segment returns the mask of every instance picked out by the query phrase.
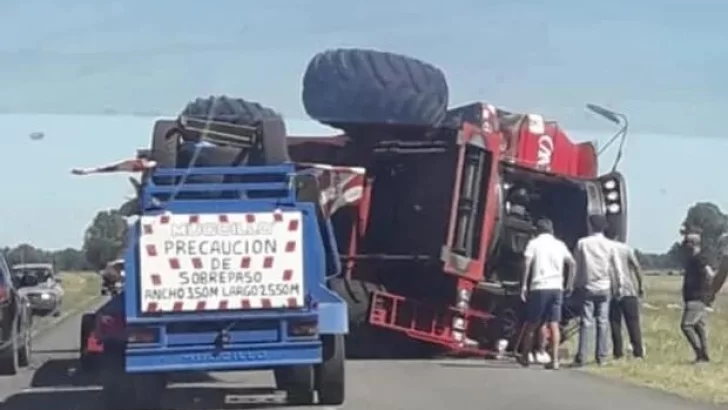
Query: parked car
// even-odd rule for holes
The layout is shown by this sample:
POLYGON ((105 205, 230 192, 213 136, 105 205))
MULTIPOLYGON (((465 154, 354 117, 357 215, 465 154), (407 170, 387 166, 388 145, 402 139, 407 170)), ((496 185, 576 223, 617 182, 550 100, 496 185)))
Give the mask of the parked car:
POLYGON ((16 264, 11 269, 13 280, 19 292, 27 297, 33 314, 44 316, 50 314, 57 316, 60 314, 62 301, 64 294, 64 290, 61 284, 61 280, 56 274, 52 264, 42 263, 31 263, 29 264, 16 264))
POLYGON ((0 374, 7 375, 13 375, 17 373, 19 368, 28 366, 30 362, 32 335, 31 337, 32 317, 29 301, 14 285, 10 269, 4 257, 0 253, 0 374))

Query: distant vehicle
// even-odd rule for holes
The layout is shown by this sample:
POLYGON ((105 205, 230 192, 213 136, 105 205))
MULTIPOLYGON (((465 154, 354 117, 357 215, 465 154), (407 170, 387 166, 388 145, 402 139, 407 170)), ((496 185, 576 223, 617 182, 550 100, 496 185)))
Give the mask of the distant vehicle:
POLYGON ((64 294, 64 290, 61 284, 61 280, 56 274, 52 264, 44 263, 32 263, 28 264, 17 264, 12 267, 11 272, 14 284, 20 293, 27 297, 33 314, 44 316, 51 314, 57 317, 60 313, 61 305, 64 294))
POLYGON ((4 257, 0 253, 0 374, 7 375, 13 375, 17 373, 19 368, 28 366, 31 354, 31 338, 32 316, 27 298, 14 286, 10 270, 4 257))

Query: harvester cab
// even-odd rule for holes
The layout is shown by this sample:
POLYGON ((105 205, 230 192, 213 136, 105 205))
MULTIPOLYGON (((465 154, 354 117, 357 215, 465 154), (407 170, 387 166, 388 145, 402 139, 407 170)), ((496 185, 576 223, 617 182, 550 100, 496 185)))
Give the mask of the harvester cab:
POLYGON ((138 189, 136 222, 129 226, 125 256, 126 291, 99 311, 93 337, 103 345, 101 373, 105 398, 111 409, 135 399, 142 406, 158 406, 168 373, 183 371, 234 371, 252 369, 273 369, 278 389, 287 392, 289 403, 313 404, 317 393, 320 404, 339 405, 344 401, 344 336, 347 332, 347 311, 344 301, 327 287, 327 277, 338 274, 340 267, 331 227, 319 203, 317 168, 284 162, 277 165, 201 165, 195 161, 220 149, 239 152, 261 150, 260 138, 266 138, 260 127, 182 117, 171 126, 168 121, 157 127, 152 150, 124 163, 154 159, 154 167, 120 167, 116 169, 145 172, 138 189), (192 156, 181 166, 175 154, 185 144, 194 144, 192 156), (158 131, 164 131, 164 144, 158 131))

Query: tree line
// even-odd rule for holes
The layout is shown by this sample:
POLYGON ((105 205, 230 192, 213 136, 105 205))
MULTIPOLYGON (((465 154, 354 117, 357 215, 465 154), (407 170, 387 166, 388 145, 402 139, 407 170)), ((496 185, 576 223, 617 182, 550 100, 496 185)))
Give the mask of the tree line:
POLYGON ((9 265, 24 263, 53 263, 56 270, 66 271, 98 270, 103 268, 108 262, 123 256, 127 226, 126 220, 118 210, 111 209, 98 212, 84 232, 82 249, 78 249, 69 247, 61 250, 46 250, 38 248, 28 243, 23 243, 13 247, 0 248, 9 265))
MULTIPOLYGON (((127 233, 127 224, 124 216, 126 212, 123 208, 104 210, 97 213, 85 231, 82 249, 68 248, 52 251, 36 248, 32 244, 24 243, 14 247, 0 248, 10 265, 21 263, 53 263, 57 270, 72 271, 102 269, 109 261, 122 257, 127 233)), ((683 230, 700 233, 704 250, 712 263, 717 264, 720 251, 720 237, 728 232, 728 215, 724 214, 716 204, 708 202, 698 202, 688 209, 682 224, 683 230)), ((679 270, 681 265, 680 243, 675 242, 663 253, 646 253, 637 251, 637 255, 644 269, 651 270, 679 270)))
MULTIPOLYGON (((712 265, 717 267, 721 251, 721 238, 728 233, 728 215, 724 214, 716 204, 709 202, 698 202, 689 208, 683 221, 679 228, 680 232, 700 233, 703 251, 712 265)), ((679 243, 675 242, 664 253, 658 254, 637 252, 637 256, 645 269, 658 270, 680 270, 682 263, 682 256, 679 243)))

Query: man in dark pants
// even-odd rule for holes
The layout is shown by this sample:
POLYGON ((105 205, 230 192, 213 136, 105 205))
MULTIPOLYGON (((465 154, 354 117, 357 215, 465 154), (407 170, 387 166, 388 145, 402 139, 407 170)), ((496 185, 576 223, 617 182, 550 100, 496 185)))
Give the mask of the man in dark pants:
POLYGON ((607 237, 614 241, 613 255, 615 268, 620 278, 620 289, 616 289, 616 295, 611 299, 609 317, 610 321, 614 359, 620 359, 624 356, 622 330, 622 318, 624 318, 634 358, 643 358, 644 354, 640 322, 640 300, 643 296, 643 284, 641 268, 633 249, 624 243, 616 241, 616 231, 610 227, 607 231, 607 237))
POLYGON ((707 338, 707 308, 712 296, 712 279, 715 275, 705 256, 701 251, 701 238, 699 234, 687 233, 683 242, 683 246, 687 253, 682 289, 684 304, 684 308, 681 323, 681 328, 695 354, 696 363, 710 362, 708 351, 707 338))
POLYGON ((604 364, 608 356, 609 312, 610 301, 612 297, 621 286, 615 265, 614 250, 614 242, 604 235, 609 225, 604 215, 591 215, 588 220, 592 233, 588 236, 580 239, 577 243, 575 254, 578 268, 575 283, 575 291, 580 302, 580 312, 578 346, 578 350, 572 365, 578 367, 584 365, 588 354, 590 334, 596 330, 596 347, 595 358, 598 365, 604 364))

